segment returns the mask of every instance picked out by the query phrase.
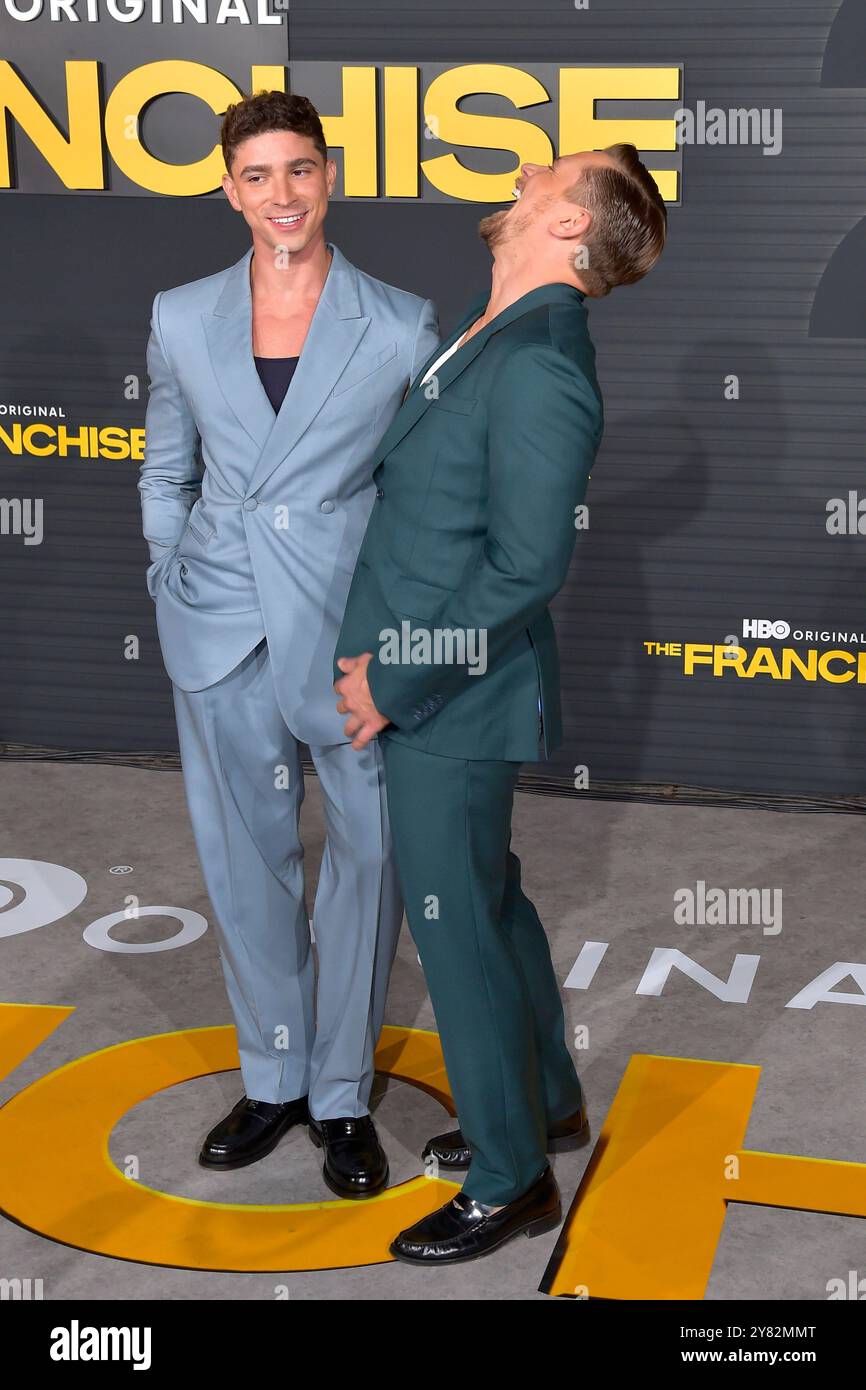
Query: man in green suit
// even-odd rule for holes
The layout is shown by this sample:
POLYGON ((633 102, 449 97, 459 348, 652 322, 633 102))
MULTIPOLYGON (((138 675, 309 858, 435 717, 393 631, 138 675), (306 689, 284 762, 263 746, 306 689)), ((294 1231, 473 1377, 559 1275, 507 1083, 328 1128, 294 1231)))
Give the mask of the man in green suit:
POLYGON ((560 1195, 546 1156, 551 1138, 587 1134, 584 1097, 564 1035, 564 1014, 546 937, 534 907, 521 889, 519 861, 510 848, 513 794, 521 762, 547 757, 561 742, 559 663, 549 604, 566 579, 575 539, 575 518, 601 438, 604 417, 584 302, 642 278, 662 253, 667 215, 659 190, 630 144, 521 167, 512 207, 484 218, 478 231, 493 254, 492 289, 474 302, 450 338, 428 357, 373 458, 378 494, 359 555, 336 651, 338 706, 357 750, 381 733, 390 815, 407 916, 427 980, 461 1129, 432 1140, 425 1151, 445 1167, 469 1166, 464 1186, 452 1201, 395 1238, 391 1253, 411 1263, 435 1264, 475 1258, 520 1232, 538 1235, 561 1220, 560 1195))

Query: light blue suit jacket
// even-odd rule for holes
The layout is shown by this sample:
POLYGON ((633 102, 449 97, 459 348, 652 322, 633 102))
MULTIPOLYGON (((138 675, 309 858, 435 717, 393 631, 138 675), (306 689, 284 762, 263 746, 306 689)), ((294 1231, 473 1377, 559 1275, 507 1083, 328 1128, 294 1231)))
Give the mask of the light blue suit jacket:
POLYGON ((252 358, 250 250, 229 270, 156 294, 147 351, 150 392, 146 415, 145 455, 140 478, 144 535, 150 546, 148 589, 154 599, 162 653, 169 676, 183 690, 200 690, 220 680, 266 635, 282 714, 295 737, 316 745, 347 742, 333 689, 333 655, 356 559, 375 496, 371 464, 378 443, 398 409, 408 383, 439 341, 434 303, 383 283, 354 268, 330 242, 333 259, 290 386, 276 417, 252 358), (199 482, 198 441, 205 471, 199 482))

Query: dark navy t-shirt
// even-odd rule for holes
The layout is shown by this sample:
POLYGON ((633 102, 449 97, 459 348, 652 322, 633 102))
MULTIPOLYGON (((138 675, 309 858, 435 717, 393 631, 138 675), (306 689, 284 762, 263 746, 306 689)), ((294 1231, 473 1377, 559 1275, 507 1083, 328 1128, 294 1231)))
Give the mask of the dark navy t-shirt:
POLYGON ((258 373, 275 413, 279 412, 282 403, 298 362, 298 356, 276 358, 255 356, 255 362, 258 373))

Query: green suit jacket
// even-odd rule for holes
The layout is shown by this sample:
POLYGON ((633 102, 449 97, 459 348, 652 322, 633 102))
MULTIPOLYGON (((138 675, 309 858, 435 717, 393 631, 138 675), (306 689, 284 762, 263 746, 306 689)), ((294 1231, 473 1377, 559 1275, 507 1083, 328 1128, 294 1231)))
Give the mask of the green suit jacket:
POLYGON ((548 756, 562 740, 558 651, 548 605, 566 579, 576 535, 575 519, 603 431, 603 409, 583 292, 556 282, 525 294, 455 352, 424 387, 419 384, 426 370, 482 313, 488 296, 476 299, 450 338, 429 356, 373 456, 377 495, 359 554, 335 654, 336 658, 373 652, 367 678, 378 710, 392 721, 387 736, 437 754, 463 758, 526 761, 548 756), (462 659, 454 634, 465 634, 474 662, 462 659), (486 642, 486 670, 480 657, 486 642))

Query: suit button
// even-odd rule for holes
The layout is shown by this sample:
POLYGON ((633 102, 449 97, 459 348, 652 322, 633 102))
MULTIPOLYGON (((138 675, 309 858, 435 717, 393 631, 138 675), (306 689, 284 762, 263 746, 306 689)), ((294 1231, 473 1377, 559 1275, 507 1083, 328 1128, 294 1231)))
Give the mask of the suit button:
POLYGON ((335 508, 335 503, 331 500, 325 500, 320 505, 320 510, 322 513, 329 514, 334 512, 335 508))
POLYGON ((257 499, 253 498, 246 498, 243 504, 244 509, 251 512, 257 509, 258 505, 257 499))
POLYGON ((379 487, 376 492, 376 499, 379 500, 383 499, 385 495, 384 490, 379 487))

